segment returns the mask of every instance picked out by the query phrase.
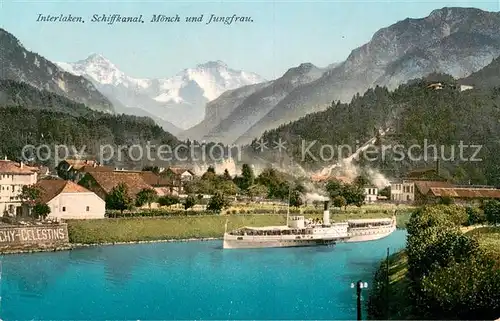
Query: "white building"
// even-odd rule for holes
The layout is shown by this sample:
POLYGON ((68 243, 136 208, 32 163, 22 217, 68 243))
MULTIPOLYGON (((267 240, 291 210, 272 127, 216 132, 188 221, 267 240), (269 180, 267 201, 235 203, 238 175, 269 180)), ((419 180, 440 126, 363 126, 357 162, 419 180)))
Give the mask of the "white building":
POLYGON ((28 185, 32 185, 37 182, 38 172, 37 174, 38 169, 24 165, 25 164, 11 161, 6 158, 4 160, 0 160, 0 215, 8 214, 9 216, 21 215, 22 211, 22 201, 20 197, 22 193, 23 186, 28 185))
POLYGON ((47 218, 64 219, 96 219, 105 217, 105 201, 94 193, 83 187, 71 181, 67 181, 59 179, 48 179, 39 181, 36 186, 40 188, 42 194, 41 201, 49 206, 51 211, 47 218))
POLYGON ((415 185, 414 181, 406 180, 401 181, 393 182, 390 189, 391 195, 391 200, 397 202, 413 202, 415 199, 415 195, 414 193, 415 189, 415 185))
POLYGON ((377 201, 378 192, 378 188, 376 187, 370 186, 364 188, 365 202, 366 203, 373 203, 377 201))
POLYGON ((470 90, 474 88, 473 86, 467 85, 460 85, 460 91, 470 90))

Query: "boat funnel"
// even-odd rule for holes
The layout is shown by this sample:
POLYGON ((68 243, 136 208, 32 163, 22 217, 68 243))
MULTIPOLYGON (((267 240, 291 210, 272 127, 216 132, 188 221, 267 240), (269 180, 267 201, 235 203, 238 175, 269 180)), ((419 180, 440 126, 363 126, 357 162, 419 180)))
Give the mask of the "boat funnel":
POLYGON ((329 203, 328 201, 324 201, 324 205, 323 220, 323 225, 330 225, 330 218, 329 207, 329 203))

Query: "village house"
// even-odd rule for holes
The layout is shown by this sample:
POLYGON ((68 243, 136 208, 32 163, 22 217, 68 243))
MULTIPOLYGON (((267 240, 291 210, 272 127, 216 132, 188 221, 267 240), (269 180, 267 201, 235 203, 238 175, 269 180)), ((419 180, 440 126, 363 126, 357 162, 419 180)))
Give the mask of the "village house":
POLYGON ((169 167, 160 175, 169 180, 170 184, 169 189, 170 187, 170 193, 175 195, 184 194, 184 184, 194 179, 195 175, 194 172, 188 169, 177 167, 169 167))
POLYGON ((47 179, 39 181, 36 185, 40 189, 41 193, 40 201, 50 207, 50 213, 47 218, 52 219, 96 219, 105 217, 105 201, 98 196, 84 187, 70 181, 59 179, 47 179))
POLYGON ((426 203, 426 196, 430 188, 435 187, 447 188, 448 187, 454 187, 451 183, 444 181, 418 180, 414 180, 409 179, 405 180, 395 181, 391 183, 391 201, 398 203, 426 203))
POLYGON ((39 168, 26 166, 23 162, 18 163, 5 158, 4 160, 0 160, 0 215, 7 215, 11 216, 22 215, 22 204, 21 195, 23 186, 34 185, 37 181, 39 168))
POLYGON ((152 189, 153 187, 145 181, 142 173, 138 172, 102 171, 103 172, 89 172, 79 181, 79 185, 81 185, 95 193, 105 201, 107 195, 112 191, 112 189, 122 183, 127 186, 130 196, 134 198, 136 197, 137 193, 144 189, 152 189))
POLYGON ((378 198, 378 188, 374 186, 366 186, 368 187, 364 187, 365 203, 372 203, 376 202, 378 198))
POLYGON ((460 91, 470 90, 474 88, 474 86, 466 85, 460 85, 460 91))
POLYGON ((77 182, 81 180, 86 173, 93 172, 109 172, 115 169, 112 167, 106 166, 99 164, 96 160, 73 159, 66 159, 60 162, 57 167, 57 172, 59 177, 64 179, 71 180, 77 182))
POLYGON ((440 90, 444 88, 444 85, 441 83, 433 83, 429 85, 426 87, 432 89, 436 90, 440 90))

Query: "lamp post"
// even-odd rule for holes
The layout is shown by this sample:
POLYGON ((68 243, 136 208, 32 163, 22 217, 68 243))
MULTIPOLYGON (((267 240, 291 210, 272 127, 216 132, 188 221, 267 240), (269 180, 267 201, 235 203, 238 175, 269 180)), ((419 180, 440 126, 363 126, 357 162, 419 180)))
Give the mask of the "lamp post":
POLYGON ((361 295, 362 289, 364 289, 368 288, 368 283, 360 280, 355 283, 357 284, 351 283, 351 288, 352 288, 356 287, 357 297, 357 320, 362 320, 361 300, 361 295))

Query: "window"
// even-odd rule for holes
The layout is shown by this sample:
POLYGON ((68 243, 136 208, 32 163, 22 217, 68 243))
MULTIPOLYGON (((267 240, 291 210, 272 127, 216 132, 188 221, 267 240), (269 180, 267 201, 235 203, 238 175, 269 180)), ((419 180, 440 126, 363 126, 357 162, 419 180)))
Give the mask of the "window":
POLYGON ((90 208, 89 206, 86 206, 86 211, 89 212, 90 208))
POLYGON ((62 207, 62 211, 65 212, 66 211, 66 207, 62 207))

